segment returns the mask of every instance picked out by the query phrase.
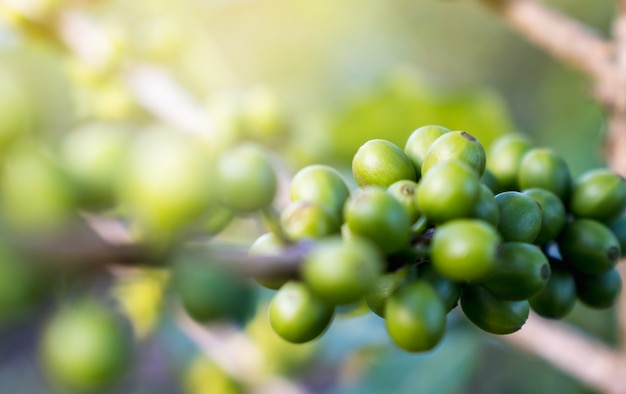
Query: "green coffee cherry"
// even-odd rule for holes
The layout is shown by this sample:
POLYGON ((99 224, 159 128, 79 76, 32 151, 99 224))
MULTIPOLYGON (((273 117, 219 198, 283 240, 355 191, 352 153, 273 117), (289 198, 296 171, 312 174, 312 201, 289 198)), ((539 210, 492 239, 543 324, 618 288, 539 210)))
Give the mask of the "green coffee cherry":
POLYGON ((375 139, 367 142, 359 148, 354 157, 352 163, 352 172, 355 180, 359 186, 363 187, 369 185, 373 185, 387 187, 400 180, 416 180, 417 178, 412 162, 400 148, 387 140, 375 139))
POLYGON ((595 169, 587 172, 581 175, 576 181, 572 193, 570 204, 570 208, 573 214, 579 217, 594 219, 600 221, 607 222, 617 219, 623 212, 626 207, 626 182, 620 176, 608 169, 595 169))
POLYGON ((138 135, 130 148, 129 157, 119 184, 119 198, 143 232, 146 237, 152 237, 159 241, 194 221, 212 207, 216 200, 215 179, 212 172, 214 164, 208 153, 202 146, 200 141, 179 133, 159 131, 138 135))
POLYGON ((122 377, 127 370, 131 360, 132 338, 130 331, 113 313, 94 301, 84 301, 71 305, 67 305, 58 311, 46 325, 43 332, 40 345, 40 357, 46 372, 52 380, 70 392, 94 392, 101 391, 122 377))
POLYGON ((529 313, 529 304, 527 300, 519 301, 507 301, 496 298, 486 289, 480 286, 468 286, 463 289, 460 300, 462 309, 464 313, 470 321, 483 330, 490 333, 500 335, 509 334, 519 330, 527 320, 529 313))
POLYGON ((568 200, 572 185, 572 181, 569 169, 564 159, 550 148, 535 148, 530 150, 523 156, 519 171, 518 180, 519 187, 523 190, 533 188, 541 188, 555 193, 563 202, 568 200))
POLYGON ((461 292, 461 285, 458 283, 444 277, 436 272, 433 268, 431 264, 425 263, 418 266, 418 279, 431 285, 443 302, 446 311, 449 312, 457 305, 461 292))
POLYGON ((522 159, 526 152, 530 150, 533 146, 526 136, 519 134, 506 134, 495 140, 490 146, 487 153, 487 169, 494 175, 500 188, 492 191, 498 193, 504 191, 518 190, 518 176, 522 159))
POLYGON ((377 280, 374 286, 366 295, 365 300, 369 308, 376 314, 381 317, 385 318, 385 308, 388 299, 404 281, 407 275, 407 269, 402 269, 397 271, 381 275, 377 280))
POLYGON ((541 229, 542 223, 542 216, 540 208, 532 198, 525 194, 513 191, 501 193, 495 196, 499 209, 500 221, 499 219, 498 229, 505 241, 514 242, 522 242, 531 243, 535 240, 541 229))
POLYGON ((277 178, 268 154, 258 146, 250 143, 237 146, 220 157, 217 167, 217 179, 219 198, 223 205, 237 211, 244 212, 251 212, 265 208, 272 203, 277 189, 277 178))
POLYGON ((615 235, 619 242, 621 251, 626 251, 626 216, 622 216, 617 219, 609 223, 608 226, 612 233, 615 235))
POLYGON ((302 201, 318 203, 325 205, 335 214, 337 218, 341 219, 343 214, 343 207, 349 195, 349 190, 344 180, 337 170, 331 167, 322 165, 312 165, 302 169, 295 174, 291 182, 290 189, 290 193, 291 201, 302 201))
POLYGON ((615 304, 622 288, 622 281, 619 272, 615 269, 611 269, 606 272, 598 275, 591 275, 579 274, 575 275, 576 291, 578 299, 591 308, 600 309, 609 308, 615 304))
POLYGON ((430 125, 428 126, 424 126, 417 129, 410 135, 405 146, 404 151, 413 164, 416 174, 420 177, 422 165, 426 156, 427 151, 437 138, 450 131, 450 130, 442 126, 434 125, 430 125))
POLYGON ((418 219, 420 214, 417 201, 417 193, 418 185, 416 182, 409 180, 403 180, 394 183, 388 187, 387 192, 397 199, 403 206, 406 210, 411 223, 413 223, 418 219))
POLYGON ((75 129, 64 137, 61 147, 61 164, 78 187, 79 191, 81 204, 89 208, 93 207, 98 209, 111 207, 114 202, 115 187, 118 179, 122 174, 124 162, 127 154, 127 146, 129 142, 129 132, 119 127, 107 124, 92 124, 75 129))
POLYGON ((174 264, 174 286, 185 310, 191 318, 202 323, 218 321, 234 321, 242 324, 252 316, 255 308, 254 299, 254 293, 250 283, 236 273, 221 267, 213 266, 201 256, 190 253, 186 253, 176 257, 174 264))
POLYGON ((452 160, 464 162, 477 173, 478 177, 482 176, 486 163, 486 155, 482 144, 473 136, 468 133, 461 131, 455 131, 444 134, 440 137, 432 144, 428 150, 421 169, 421 173, 423 177, 432 168, 439 163, 452 160))
POLYGON ((482 175, 480 179, 481 184, 482 184, 489 188, 492 193, 495 193, 503 191, 503 188, 499 185, 498 181, 491 171, 487 168, 485 168, 485 170, 482 175))
POLYGON ((26 233, 51 232, 56 230, 75 218, 74 206, 75 200, 75 194, 67 177, 56 164, 37 147, 26 144, 19 144, 11 147, 4 159, 4 164, 0 181, 0 205, 4 222, 13 230, 26 233))
POLYGON ((529 299, 530 306, 538 315, 548 318, 558 319, 564 317, 571 311, 575 304, 577 295, 574 277, 570 271, 553 265, 551 268, 551 274, 547 284, 539 293, 529 299))
POLYGON ((219 204, 215 204, 197 221, 194 227, 197 231, 204 235, 215 236, 224 230, 232 221, 235 217, 235 212, 228 208, 224 207, 219 204))
POLYGON ((326 240, 317 245, 314 249, 306 258, 302 267, 302 276, 304 281, 319 298, 328 304, 337 305, 349 304, 359 300, 372 290, 383 271, 384 265, 382 257, 377 249, 367 241, 359 239, 348 241, 343 241, 339 238, 326 240))
POLYGON ((370 240, 375 244, 385 253, 394 253, 408 246, 410 231, 410 219, 403 205, 382 188, 372 186, 364 188, 349 199, 346 204, 344 214, 345 220, 351 233, 370 240))
POLYGON ((441 340, 444 334, 446 326, 446 311, 443 303, 433 288, 425 282, 416 281, 400 287, 388 300, 385 307, 385 322, 388 334, 394 343, 403 350, 410 352, 423 352, 433 349, 441 340))
POLYGON ((295 281, 289 281, 283 285, 273 297, 268 308, 269 312, 269 318, 272 329, 282 338, 291 343, 303 343, 311 341, 322 335, 329 325, 334 315, 334 308, 317 298, 305 284, 295 281))
POLYGON ((481 219, 494 226, 497 226, 499 222, 499 208, 494 195, 489 188, 485 185, 481 183, 481 193, 479 199, 474 208, 469 216, 477 219, 481 219))
POLYGON ((484 279, 493 272, 496 266, 498 249, 502 239, 494 228, 481 220, 471 219, 460 219, 448 222, 438 227, 432 238, 431 247, 431 262, 434 269, 443 276, 454 281, 476 281, 484 279))
POLYGON ((555 239, 560 233, 565 225, 566 221, 566 213, 564 205, 557 195, 545 189, 533 188, 524 191, 523 193, 531 198, 536 202, 540 209, 542 218, 540 231, 533 243, 539 245, 544 245, 550 241, 555 239))
POLYGON ((508 242, 501 245, 499 252, 497 263, 493 272, 482 284, 485 288, 497 298, 503 300, 518 301, 530 298, 540 292, 546 285, 550 277, 551 269, 547 258, 544 254, 537 246, 526 243, 518 242, 508 242))
POLYGON ((469 216, 479 200, 481 191, 479 179, 474 170, 462 162, 456 161, 445 161, 432 168, 429 172, 425 174, 420 183, 417 194, 418 205, 422 213, 432 222, 441 223, 452 219, 469 216))
POLYGON ((588 219, 578 219, 566 225, 558 241, 559 249, 565 262, 572 265, 578 270, 589 275, 596 275, 601 274, 611 269, 616 265, 621 253, 619 242, 610 230, 604 225, 594 220, 588 219))
POLYGON ((243 105, 241 117, 241 125, 245 136, 269 144, 285 137, 288 131, 286 115, 282 104, 274 91, 264 86, 257 86, 247 92, 243 105))
MULTIPOLYGON (((270 232, 262 235, 253 242, 248 251, 249 255, 258 256, 278 256, 284 252, 285 246, 280 237, 275 234, 270 232)), ((263 286, 270 289, 277 290, 288 280, 284 279, 277 279, 255 278, 256 281, 263 286)))
POLYGON ((292 240, 298 240, 308 238, 315 239, 334 234, 338 234, 340 230, 340 223, 337 217, 328 209, 323 205, 315 203, 302 201, 297 201, 288 205, 282 213, 280 219, 282 227, 286 235, 292 240))

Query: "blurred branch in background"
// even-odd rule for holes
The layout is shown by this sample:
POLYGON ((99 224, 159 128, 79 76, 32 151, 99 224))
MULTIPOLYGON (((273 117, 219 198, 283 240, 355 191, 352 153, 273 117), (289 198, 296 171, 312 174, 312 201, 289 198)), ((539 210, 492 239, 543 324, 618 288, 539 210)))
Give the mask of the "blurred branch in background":
POLYGON ((614 62, 614 71, 607 74, 608 81, 604 84, 613 88, 612 100, 609 104, 609 126, 606 152, 608 160, 614 170, 618 171, 622 176, 626 176, 626 3, 622 0, 617 0, 617 14, 613 26, 614 43, 615 47, 614 62))
POLYGON ((264 373, 264 355, 256 344, 243 333, 229 326, 217 327, 210 327, 202 326, 195 322, 180 310, 177 317, 177 323, 180 330, 198 346, 204 354, 219 365, 223 370, 246 386, 246 392, 257 394, 279 393, 284 394, 304 394, 308 392, 291 381, 264 373))
POLYGON ((561 322, 551 321, 532 314, 522 329, 515 333, 502 337, 504 341, 536 355, 544 359, 593 388, 606 393, 616 394, 626 392, 626 377, 623 373, 626 367, 626 359, 623 352, 617 352, 601 342, 590 337, 583 332, 575 329, 561 322))
POLYGON ((610 74, 612 51, 612 44, 601 37, 590 28, 538 2, 531 0, 480 0, 501 16, 503 20, 533 43, 557 58, 578 69, 593 78, 600 80, 610 74))
MULTIPOLYGON (((129 64, 125 74, 125 81, 139 104, 157 118, 184 131, 211 138, 211 125, 210 120, 206 113, 188 92, 178 84, 166 70, 154 65, 143 65, 129 64)), ((112 57, 113 45, 105 33, 98 25, 96 21, 89 18, 88 14, 77 11, 64 12, 58 27, 60 39, 80 58, 89 64, 98 65, 106 63, 106 59, 112 57)))
MULTIPOLYGON (((626 0, 616 1, 617 13, 613 27, 613 40, 606 41, 585 25, 575 20, 533 0, 480 0, 501 16, 507 24, 536 45, 566 64, 583 72, 591 78, 595 86, 595 96, 608 110, 608 135, 605 143, 607 159, 613 170, 626 177, 626 0)), ((618 309, 618 319, 620 327, 619 350, 614 350, 586 335, 563 324, 545 320, 533 315, 525 325, 524 329, 503 339, 507 342, 533 353, 545 359, 594 388, 607 393, 626 393, 626 382, 623 372, 626 367, 626 295, 621 292, 618 309)), ((626 270, 623 259, 619 267, 622 281, 626 280, 626 270)))
POLYGON ((626 84, 626 7, 623 1, 617 1, 617 16, 614 22, 613 39, 606 41, 590 28, 572 18, 533 0, 480 0, 492 9, 511 27, 531 42, 563 62, 565 64, 580 70, 592 79, 595 97, 608 109, 608 133, 605 145, 606 156, 611 167, 623 176, 626 176, 626 84))

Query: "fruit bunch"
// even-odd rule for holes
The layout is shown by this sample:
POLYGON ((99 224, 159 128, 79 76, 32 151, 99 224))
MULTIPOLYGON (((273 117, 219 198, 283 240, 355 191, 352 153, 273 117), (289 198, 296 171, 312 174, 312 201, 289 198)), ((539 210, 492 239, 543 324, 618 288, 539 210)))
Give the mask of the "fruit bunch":
POLYGON ((447 314, 459 304, 466 317, 482 330, 495 334, 508 334, 519 330, 527 319, 531 308, 544 317, 561 318, 571 310, 577 299, 595 309, 612 306, 621 289, 621 280, 615 266, 620 256, 626 225, 621 215, 626 205, 626 181, 608 169, 595 169, 573 180, 564 159, 551 149, 533 147, 525 137, 516 134, 506 135, 495 141, 487 153, 477 138, 465 132, 449 130, 440 126, 426 126, 413 131, 403 149, 386 140, 370 140, 357 150, 352 163, 352 174, 359 188, 351 192, 339 173, 331 167, 316 164, 302 169, 293 177, 290 187, 291 202, 280 215, 280 233, 263 234, 252 246, 250 254, 278 255, 292 243, 314 240, 313 249, 304 257, 297 280, 260 282, 277 291, 269 307, 269 317, 273 329, 287 341, 298 343, 310 341, 320 336, 331 323, 336 307, 365 301, 372 311, 385 319, 389 336, 398 347, 411 352, 426 351, 436 347, 445 332, 447 314))
POLYGON ((245 324, 256 310, 255 282, 276 291, 268 308, 272 330, 289 342, 300 343, 316 340, 329 327, 338 308, 364 303, 376 314, 384 318, 390 338, 401 348, 413 352, 432 350, 445 334, 447 314, 459 304, 469 320, 488 333, 507 334, 520 329, 532 308, 543 317, 565 317, 577 299, 597 309, 613 305, 622 285, 615 266, 626 238, 626 220, 621 216, 626 204, 626 183, 606 168, 590 171, 573 180, 563 159, 551 150, 533 147, 524 137, 509 134, 496 141, 487 154, 479 141, 467 133, 429 125, 414 131, 403 149, 385 140, 370 140, 354 154, 352 173, 358 187, 352 189, 338 170, 324 165, 312 165, 298 170, 289 183, 290 203, 278 212, 274 207, 280 184, 273 157, 257 144, 244 142, 219 150, 198 137, 160 129, 130 133, 108 124, 85 125, 68 134, 52 149, 30 139, 14 138, 3 149, 0 178, 0 229, 6 236, 0 244, 0 324, 9 326, 58 299, 59 306, 43 328, 40 344, 41 362, 50 377, 64 390, 96 391, 125 376, 132 354, 132 337, 124 320, 86 290, 98 269, 119 261, 171 271, 170 293, 191 318, 202 324, 223 321, 245 324), (236 219, 262 213, 269 230, 243 251, 221 243, 218 235, 236 219), (125 240, 134 248, 124 249, 112 243, 90 245, 87 222, 96 227, 101 219, 126 227, 125 240), (53 238, 76 226, 83 238, 53 238), (42 247, 51 236, 55 247, 42 247))

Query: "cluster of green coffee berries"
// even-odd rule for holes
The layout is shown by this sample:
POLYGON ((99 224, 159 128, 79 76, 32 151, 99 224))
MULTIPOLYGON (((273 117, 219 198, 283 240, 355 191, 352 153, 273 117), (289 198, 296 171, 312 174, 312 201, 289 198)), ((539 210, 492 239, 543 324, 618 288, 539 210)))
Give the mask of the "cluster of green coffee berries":
POLYGON ((615 268, 624 238, 624 219, 620 219, 626 204, 626 182, 608 169, 592 170, 573 180, 565 161, 553 150, 535 147, 521 135, 507 135, 495 141, 487 155, 481 143, 466 132, 449 130, 440 126, 426 126, 416 130, 409 138, 404 149, 382 139, 368 141, 355 153, 351 171, 359 188, 351 192, 339 173, 330 167, 315 165, 304 168, 295 175, 290 186, 291 203, 281 213, 282 236, 266 233, 253 244, 250 253, 276 255, 290 243, 313 238, 315 247, 303 260, 299 280, 261 282, 277 291, 269 307, 270 322, 275 331, 286 340, 298 343, 313 340, 322 334, 332 321, 336 307, 365 301, 372 311, 385 319, 389 336, 399 347, 408 351, 426 351, 435 347, 445 332, 446 316, 458 303, 469 320, 485 331, 496 334, 507 334, 519 330, 527 319, 531 308, 544 317, 561 318, 570 311, 577 298, 594 309, 613 305, 621 288, 621 279, 615 268))
MULTIPOLYGON (((203 324, 222 320, 244 324, 256 309, 255 282, 241 273, 241 265, 274 262, 271 269, 284 265, 279 275, 252 275, 259 283, 276 291, 269 306, 269 320, 274 331, 288 342, 301 343, 317 339, 329 327, 338 309, 365 303, 375 313, 384 318, 391 340, 406 351, 426 351, 435 347, 445 333, 447 314, 459 303, 465 315, 482 330, 503 335, 520 329, 532 308, 543 317, 565 317, 577 299, 592 307, 603 308, 613 305, 622 285, 615 266, 626 238, 626 220, 621 216, 626 204, 626 183, 609 169, 592 170, 573 181, 563 159, 549 149, 535 148, 523 137, 509 134, 494 142, 488 156, 480 142, 467 133, 436 126, 421 127, 410 136, 404 150, 385 140, 370 140, 356 152, 351 170, 358 187, 352 190, 339 171, 324 165, 307 166, 296 173, 289 184, 290 203, 279 212, 274 209, 279 182, 273 157, 259 145, 244 143, 219 151, 199 137, 158 129, 133 134, 107 125, 91 125, 70 132, 54 150, 27 139, 16 139, 5 144, 0 176, 0 228, 7 237, 0 246, 0 323, 8 325, 40 307, 59 289, 54 283, 79 283, 81 276, 77 265, 63 265, 63 256, 31 252, 32 243, 84 221, 85 213, 128 224, 128 238, 150 252, 139 256, 144 264, 172 268, 172 294, 191 318, 203 324), (216 238, 236 217, 263 214, 270 231, 260 236, 244 253, 235 253, 216 238), (237 260, 238 270, 227 264, 237 260)), ((41 359, 51 378, 69 389, 94 390, 123 376, 131 354, 131 336, 120 319, 107 307, 95 301, 82 301, 81 290, 58 297, 61 305, 41 332, 41 359), (61 345, 80 337, 82 342, 74 347, 61 345)), ((82 263, 90 267, 89 252, 82 263)))

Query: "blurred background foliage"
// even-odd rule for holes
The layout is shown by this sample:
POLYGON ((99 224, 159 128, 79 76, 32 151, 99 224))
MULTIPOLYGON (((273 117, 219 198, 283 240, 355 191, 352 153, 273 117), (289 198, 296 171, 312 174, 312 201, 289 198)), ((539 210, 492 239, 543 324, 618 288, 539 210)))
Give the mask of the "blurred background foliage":
MULTIPOLYGON (((415 128, 432 123, 472 133, 487 146, 497 135, 517 131, 528 134, 539 145, 554 147, 563 155, 574 174, 604 163, 600 146, 606 124, 603 110, 589 95, 589 82, 520 39, 478 2, 466 0, 322 0, 299 2, 280 0, 3 0, 0 4, 0 103, 23 102, 16 106, 0 105, 0 142, 14 138, 3 133, 17 123, 21 133, 35 135, 54 145, 67 130, 96 121, 117 124, 130 130, 161 125, 184 128, 212 136, 217 150, 247 139, 260 141, 276 151, 288 174, 309 163, 331 163, 348 171, 352 154, 367 139, 384 138, 401 145, 415 128), (170 116, 182 99, 167 95, 147 99, 136 79, 146 69, 166 76, 183 95, 183 109, 199 110, 200 120, 193 124, 170 116)), ((284 393, 299 387, 323 393, 492 393, 589 392, 574 380, 541 361, 510 348, 471 327, 459 316, 452 314, 445 342, 432 353, 414 356, 394 349, 384 333, 383 321, 372 314, 353 317, 339 316, 327 335, 313 345, 287 345, 270 331, 262 301, 256 316, 243 331, 260 358, 258 374, 282 377, 287 383, 284 393)), ((256 380, 235 376, 192 343, 174 324, 164 291, 168 276, 160 272, 139 272, 119 282, 113 293, 132 322, 143 349, 140 367, 125 392, 250 393, 256 380)), ((30 359, 5 357, 0 365, 0 392, 46 392, 30 359)), ((613 1, 553 0, 545 1, 607 34, 613 13, 613 1)), ((612 344, 616 336, 613 310, 599 312, 577 307, 568 320, 612 344)), ((224 240, 248 242, 260 234, 254 221, 240 218, 226 230, 224 240)))

